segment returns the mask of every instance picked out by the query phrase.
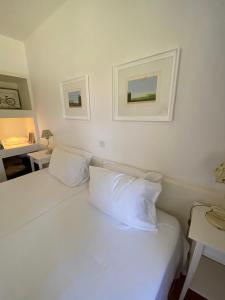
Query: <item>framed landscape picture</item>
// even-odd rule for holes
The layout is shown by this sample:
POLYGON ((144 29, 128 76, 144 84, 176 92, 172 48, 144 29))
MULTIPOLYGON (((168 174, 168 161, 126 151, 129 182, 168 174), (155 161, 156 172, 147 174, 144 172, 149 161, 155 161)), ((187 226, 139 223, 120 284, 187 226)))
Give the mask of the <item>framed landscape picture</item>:
POLYGON ((21 104, 20 100, 19 93, 18 89, 4 88, 0 88, 0 109, 21 109, 21 104))
POLYGON ((79 90, 75 91, 68 92, 69 107, 80 107, 82 106, 81 97, 81 91, 79 90))
POLYGON ((90 120, 90 115, 89 94, 89 90, 88 75, 84 75, 84 76, 74 78, 67 80, 64 81, 60 83, 61 95, 63 110, 63 117, 69 119, 77 119, 90 120))
POLYGON ((134 79, 130 79, 129 78, 128 83, 127 102, 130 103, 136 102, 151 101, 156 101, 157 83, 157 76, 155 75, 150 75, 148 76, 142 76, 139 78, 134 79))
POLYGON ((175 99, 176 83, 179 60, 179 49, 175 49, 119 65, 113 67, 113 120, 142 121, 171 121, 173 117, 173 111, 175 99))

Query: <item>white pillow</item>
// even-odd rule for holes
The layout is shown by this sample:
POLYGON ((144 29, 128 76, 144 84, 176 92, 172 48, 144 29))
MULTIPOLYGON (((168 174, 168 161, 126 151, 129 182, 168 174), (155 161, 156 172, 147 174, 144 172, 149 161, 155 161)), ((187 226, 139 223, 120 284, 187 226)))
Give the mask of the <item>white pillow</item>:
POLYGON ((156 229, 157 220, 156 213, 155 204, 161 191, 161 184, 148 181, 143 179, 137 178, 120 173, 110 171, 110 170, 102 168, 90 166, 89 169, 90 173, 89 192, 89 201, 100 210, 132 228, 151 231, 156 229))
POLYGON ((118 172, 124 173, 128 175, 133 176, 138 178, 142 178, 148 180, 152 182, 161 182, 162 180, 162 174, 156 171, 148 171, 142 170, 142 169, 127 165, 114 162, 107 161, 103 161, 103 167, 113 171, 118 172))
POLYGON ((70 187, 74 187, 85 182, 89 179, 89 176, 88 165, 85 158, 74 153, 71 153, 57 147, 55 147, 51 156, 51 158, 49 166, 49 173, 66 185, 70 187))
POLYGON ((79 155, 85 158, 88 164, 90 164, 90 162, 92 158, 92 153, 89 152, 82 149, 76 148, 71 146, 67 146, 60 144, 61 145, 57 145, 57 147, 66 151, 72 153, 79 155))

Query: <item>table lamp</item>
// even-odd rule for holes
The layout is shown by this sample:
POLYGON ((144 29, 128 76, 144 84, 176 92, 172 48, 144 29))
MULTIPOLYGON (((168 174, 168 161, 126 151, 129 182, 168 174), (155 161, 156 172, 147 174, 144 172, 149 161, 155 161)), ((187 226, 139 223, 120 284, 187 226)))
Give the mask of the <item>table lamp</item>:
POLYGON ((3 150, 4 148, 4 147, 2 143, 0 139, 0 150, 3 150))
POLYGON ((51 151, 49 148, 49 140, 52 135, 53 137, 53 135, 50 130, 46 129, 47 130, 42 130, 42 133, 41 138, 45 138, 47 141, 47 147, 48 151, 46 152, 50 153, 51 151))

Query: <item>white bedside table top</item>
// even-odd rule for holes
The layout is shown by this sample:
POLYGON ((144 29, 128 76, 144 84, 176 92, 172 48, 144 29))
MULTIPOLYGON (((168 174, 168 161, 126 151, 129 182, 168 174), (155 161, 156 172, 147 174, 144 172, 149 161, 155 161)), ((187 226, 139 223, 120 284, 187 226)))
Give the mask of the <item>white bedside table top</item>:
POLYGON ((28 154, 29 156, 36 160, 40 160, 44 159, 52 157, 50 156, 52 155, 47 153, 46 154, 47 150, 40 150, 42 151, 33 152, 28 154))
POLYGON ((207 207, 201 206, 197 206, 193 209, 191 223, 189 231, 189 237, 194 240, 222 252, 225 252, 225 231, 220 230, 215 227, 208 222, 205 216, 205 212, 210 209, 207 207))

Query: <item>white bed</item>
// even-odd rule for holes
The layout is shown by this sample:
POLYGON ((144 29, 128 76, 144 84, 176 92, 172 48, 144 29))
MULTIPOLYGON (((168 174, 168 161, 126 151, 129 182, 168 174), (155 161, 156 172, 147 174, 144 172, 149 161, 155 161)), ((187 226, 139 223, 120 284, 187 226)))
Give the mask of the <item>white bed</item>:
POLYGON ((163 212, 158 210, 158 232, 149 232, 127 229, 109 217, 100 212, 88 203, 88 183, 76 188, 69 188, 59 182, 48 174, 48 169, 39 171, 2 184, 0 186, 0 299, 9 300, 119 300, 140 300, 167 299, 168 292, 175 275, 181 263, 183 251, 182 246, 183 242, 180 226, 175 218, 163 212), (14 198, 16 192, 18 198, 14 198))

